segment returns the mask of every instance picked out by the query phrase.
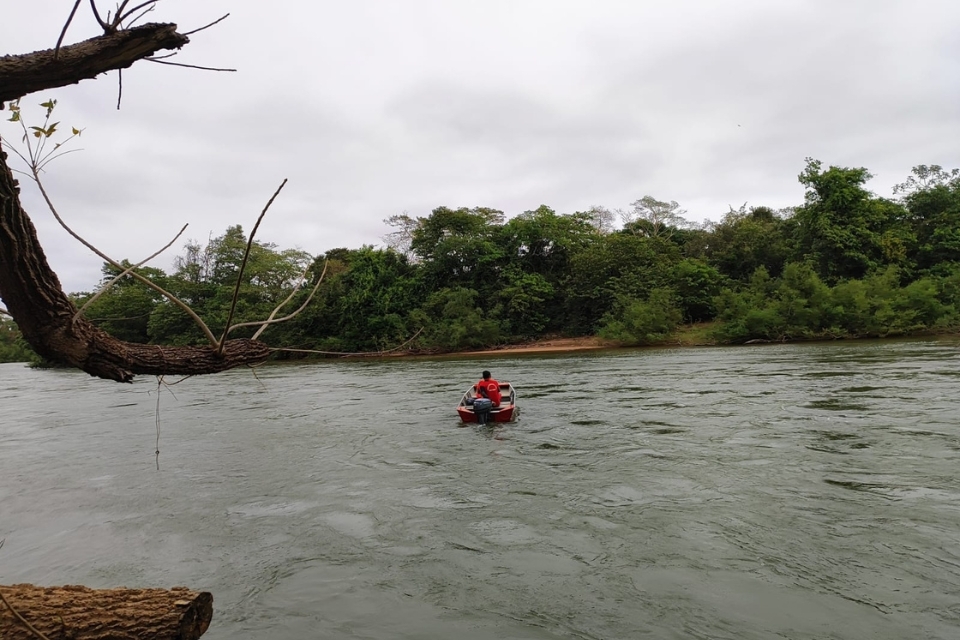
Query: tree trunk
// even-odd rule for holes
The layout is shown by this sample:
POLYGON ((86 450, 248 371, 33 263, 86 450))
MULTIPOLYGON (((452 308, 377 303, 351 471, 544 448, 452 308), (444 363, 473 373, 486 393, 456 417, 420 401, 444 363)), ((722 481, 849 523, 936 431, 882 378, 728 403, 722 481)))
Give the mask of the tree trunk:
MULTIPOLYGON (((184 587, 169 589, 113 589, 95 590, 80 586, 38 587, 27 583, 0 587, 0 592, 12 608, 26 621, 50 640, 196 640, 208 629, 212 616, 212 597, 210 593, 192 591, 184 587)), ((37 636, 8 608, 0 604, 0 637, 4 640, 38 640, 37 636)))
POLYGON ((177 25, 152 23, 94 38, 72 45, 62 47, 56 56, 53 49, 22 55, 11 55, 0 57, 0 103, 17 99, 29 93, 77 83, 111 70, 127 68, 135 62, 161 50, 178 49, 190 41, 187 37, 176 32, 177 25))
MULTIPOLYGON (((0 151, 0 297, 29 344, 39 354, 49 359, 82 369, 94 376, 128 383, 135 374, 160 375, 194 375, 221 372, 235 367, 263 362, 271 352, 262 342, 243 339, 227 341, 221 354, 211 347, 170 347, 129 343, 116 339, 83 318, 73 321, 78 311, 63 291, 58 278, 49 266, 32 222, 20 203, 18 185, 7 163, 7 155, 0 151)), ((27 92, 75 83, 107 70, 124 67, 161 49, 180 47, 189 40, 176 32, 174 24, 150 24, 61 48, 57 59, 51 50, 26 55, 0 57, 0 101, 16 98, 27 92)))
POLYGON ((29 344, 42 356, 83 370, 95 376, 128 383, 135 374, 164 375, 194 375, 219 372, 239 366, 263 362, 271 354, 267 345, 258 341, 240 339, 228 341, 219 356, 212 347, 144 345, 117 340, 82 317, 74 321, 77 309, 64 293, 58 278, 49 266, 36 234, 35 227, 19 202, 19 188, 6 162, 6 154, 0 151, 0 296, 29 344))

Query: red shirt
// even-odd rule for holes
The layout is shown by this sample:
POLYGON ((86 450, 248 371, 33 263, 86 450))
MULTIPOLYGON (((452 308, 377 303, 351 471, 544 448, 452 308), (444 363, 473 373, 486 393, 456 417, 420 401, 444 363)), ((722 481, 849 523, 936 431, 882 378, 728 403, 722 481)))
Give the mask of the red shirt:
POLYGON ((484 397, 482 390, 486 390, 486 394, 485 396, 491 400, 494 406, 499 406, 502 398, 499 388, 499 383, 494 379, 491 378, 487 380, 480 380, 476 385, 478 393, 478 397, 484 397))

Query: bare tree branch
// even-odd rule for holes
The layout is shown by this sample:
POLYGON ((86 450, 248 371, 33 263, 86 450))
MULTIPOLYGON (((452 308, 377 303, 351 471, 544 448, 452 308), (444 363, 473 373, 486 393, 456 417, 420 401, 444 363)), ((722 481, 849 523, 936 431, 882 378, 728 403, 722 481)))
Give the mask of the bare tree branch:
POLYGON ((209 71, 228 72, 236 72, 238 69, 230 68, 220 68, 210 67, 180 63, 168 62, 159 58, 151 58, 149 57, 144 60, 151 62, 168 65, 209 71))
MULTIPOLYGON (((191 308, 178 298, 155 283, 132 270, 129 275, 158 292, 187 313, 204 334, 211 346, 218 349, 218 354, 222 353, 223 345, 222 341, 217 341, 212 332, 206 324, 191 308)), ((101 251, 70 228, 61 217, 52 202, 36 172, 32 175, 48 207, 60 225, 74 238, 102 259, 118 269, 123 269, 122 265, 101 251)))
POLYGON ((254 241, 256 233, 265 215, 276 198, 287 183, 287 179, 285 178, 266 204, 258 218, 249 236, 247 244, 239 270, 230 308, 221 339, 219 345, 221 347, 227 337, 235 310, 244 273, 254 241))
POLYGON ((82 0, 76 0, 74 5, 57 41, 54 52, 54 58, 55 60, 59 58, 59 51, 68 28, 71 23, 82 0))
POLYGON ((155 5, 151 5, 138 15, 129 21, 127 28, 131 28, 138 22, 146 15, 151 12, 155 10, 155 5))
POLYGON ((187 32, 182 35, 189 36, 198 32, 204 30, 213 26, 217 24, 225 19, 230 16, 230 12, 220 18, 204 26, 187 32))
POLYGON ((91 9, 96 20, 103 30, 105 34, 112 34, 111 27, 108 23, 103 21, 97 9, 95 0, 90 0, 91 9))
POLYGON ((124 1, 117 10, 116 17, 114 21, 114 26, 117 27, 121 26, 123 21, 127 19, 131 15, 142 9, 146 7, 148 12, 153 9, 155 5, 159 0, 148 0, 132 8, 124 14, 123 11, 129 0, 124 0, 124 1))
POLYGON ((120 110, 121 106, 123 86, 122 81, 122 69, 117 71, 118 75, 118 85, 117 106, 117 110, 120 110))
POLYGON ((312 300, 324 278, 329 263, 325 261, 323 271, 314 286, 306 300, 298 309, 284 317, 278 319, 274 319, 276 314, 288 303, 299 290, 301 285, 299 283, 287 297, 271 313, 265 321, 256 321, 238 324, 230 327, 230 332, 238 328, 252 326, 260 326, 251 339, 256 340, 269 325, 284 322, 297 316, 312 300))
POLYGON ((123 271, 100 288, 98 292, 88 300, 85 303, 77 312, 73 320, 74 322, 81 317, 87 307, 95 301, 121 279, 132 272, 133 270, 142 266, 159 255, 173 244, 183 233, 187 228, 189 224, 185 224, 172 240, 159 250, 138 263, 123 271))
POLYGON ((94 38, 80 43, 23 55, 11 55, 0 57, 0 78, 4 79, 0 87, 0 102, 10 101, 36 91, 75 84, 84 79, 92 79, 105 72, 128 67, 137 61, 148 57, 159 51, 179 49, 190 41, 187 37, 177 33, 175 24, 148 24, 94 38))

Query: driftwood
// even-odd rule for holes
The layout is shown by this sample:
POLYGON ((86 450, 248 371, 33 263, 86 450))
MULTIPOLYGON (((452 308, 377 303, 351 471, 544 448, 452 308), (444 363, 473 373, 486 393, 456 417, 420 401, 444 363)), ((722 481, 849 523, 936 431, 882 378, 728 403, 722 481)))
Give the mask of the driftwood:
POLYGON ((0 602, 0 637, 4 640, 40 640, 34 630, 51 640, 196 640, 208 629, 212 616, 212 597, 210 593, 193 591, 183 587, 168 589, 114 589, 94 590, 82 586, 40 587, 28 584, 0 586, 0 592, 9 607, 0 602))

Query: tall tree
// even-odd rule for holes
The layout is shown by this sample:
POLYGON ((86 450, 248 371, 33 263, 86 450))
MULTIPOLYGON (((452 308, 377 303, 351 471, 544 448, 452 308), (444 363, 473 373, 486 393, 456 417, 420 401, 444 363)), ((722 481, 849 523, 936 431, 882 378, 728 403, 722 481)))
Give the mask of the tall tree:
POLYGON ((683 217, 686 213, 676 201, 660 201, 650 195, 646 195, 631 204, 631 209, 621 213, 624 225, 624 229, 637 235, 656 238, 661 237, 670 237, 676 229, 685 227, 690 223, 683 217))
POLYGON ((906 257, 905 245, 910 242, 903 224, 906 217, 906 210, 896 202, 877 197, 866 189, 865 184, 873 176, 864 168, 845 168, 832 166, 824 170, 820 161, 808 158, 806 167, 799 177, 800 182, 806 187, 805 204, 797 210, 795 217, 797 260, 809 259, 816 265, 819 275, 830 283, 846 278, 861 278, 868 273, 887 264, 900 264, 906 257))
POLYGON ((902 193, 902 200, 909 212, 909 223, 916 237, 915 260, 919 269, 925 271, 951 269, 960 262, 960 168, 947 171, 938 165, 920 165, 913 168, 911 176, 903 183, 894 188, 895 193, 902 193))

